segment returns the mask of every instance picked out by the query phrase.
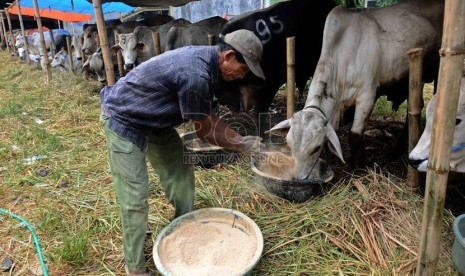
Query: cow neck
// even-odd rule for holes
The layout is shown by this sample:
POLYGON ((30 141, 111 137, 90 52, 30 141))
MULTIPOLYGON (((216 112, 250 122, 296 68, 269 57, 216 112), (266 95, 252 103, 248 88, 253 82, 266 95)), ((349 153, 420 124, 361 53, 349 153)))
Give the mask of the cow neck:
POLYGON ((306 106, 301 110, 304 111, 309 111, 314 112, 311 110, 317 110, 320 115, 326 120, 327 120, 327 117, 321 108, 315 105, 308 105, 310 106, 306 106))

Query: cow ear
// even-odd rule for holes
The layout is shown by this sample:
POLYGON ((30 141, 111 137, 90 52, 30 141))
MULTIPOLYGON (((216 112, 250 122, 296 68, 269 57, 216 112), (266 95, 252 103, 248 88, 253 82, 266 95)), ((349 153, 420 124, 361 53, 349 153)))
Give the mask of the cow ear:
POLYGON ((290 128, 290 118, 279 123, 269 130, 264 132, 267 134, 279 136, 286 136, 290 128))
POLYGON ((121 48, 120 47, 118 44, 115 44, 115 45, 111 47, 110 51, 112 55, 116 55, 121 48))
POLYGON ((331 124, 328 123, 326 126, 326 135, 328 139, 328 145, 330 150, 344 163, 345 163, 342 152, 341 146, 339 140, 335 131, 331 124))
POLYGON ((140 42, 137 44, 137 48, 142 51, 145 49, 145 43, 140 42))

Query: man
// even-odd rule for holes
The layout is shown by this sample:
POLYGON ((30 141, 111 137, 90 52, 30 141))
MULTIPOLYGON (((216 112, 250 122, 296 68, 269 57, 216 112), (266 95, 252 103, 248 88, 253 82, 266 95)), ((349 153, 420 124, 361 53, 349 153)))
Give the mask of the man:
POLYGON ((174 218, 194 210, 194 174, 193 165, 183 163, 184 146, 174 127, 185 121, 192 120, 198 137, 210 143, 237 151, 250 153, 257 152, 263 145, 260 138, 255 136, 242 136, 231 129, 212 111, 213 92, 220 81, 231 81, 242 78, 250 71, 259 77, 265 78, 260 63, 262 52, 262 45, 259 39, 249 30, 239 30, 223 36, 225 40, 214 46, 189 46, 166 52, 141 64, 122 78, 114 86, 102 88, 102 119, 105 129, 111 172, 121 212, 126 273, 130 275, 150 275, 146 269, 144 251, 144 245, 148 220, 148 178, 146 157, 158 175, 166 196, 175 209, 174 218))

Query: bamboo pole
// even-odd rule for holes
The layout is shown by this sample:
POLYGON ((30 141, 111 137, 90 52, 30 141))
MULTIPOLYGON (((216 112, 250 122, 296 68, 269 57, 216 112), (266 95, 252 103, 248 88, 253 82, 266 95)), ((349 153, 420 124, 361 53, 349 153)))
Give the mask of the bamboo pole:
POLYGON ((20 0, 17 1, 18 9, 18 16, 20 24, 22 35, 24 43, 24 47, 25 53, 26 62, 28 65, 30 60, 29 57, 29 48, 28 43, 26 37, 24 26, 21 9, 20 4, 20 0))
POLYGON ((6 28, 4 20, 3 14, 4 13, 0 12, 0 17, 2 26, 5 39, 5 41, 8 51, 11 52, 10 46, 8 42, 8 38, 6 30, 6 28))
POLYGON ((465 1, 459 0, 445 0, 445 6, 442 45, 440 52, 441 59, 438 80, 437 104, 434 115, 428 167, 426 183, 421 235, 416 275, 435 275, 440 252, 441 230, 449 167, 451 150, 455 128, 455 121, 461 81, 462 65, 465 54, 465 1))
POLYGON ((51 29, 49 29, 50 43, 50 51, 52 56, 56 56, 55 55, 57 52, 55 41, 53 35, 53 30, 51 29))
MULTIPOLYGON (((81 61, 83 65, 86 61, 86 56, 82 47, 84 39, 82 35, 79 42, 81 45, 81 56, 82 60, 81 61)), ((89 78, 88 69, 87 67, 83 68, 82 67, 83 78, 86 80, 90 79, 89 78)))
POLYGON ((100 46, 102 51, 102 55, 105 67, 106 74, 107 80, 107 85, 114 85, 115 81, 114 68, 110 51, 105 26, 103 12, 101 6, 101 0, 92 0, 93 4, 94 11, 98 32, 100 42, 100 46))
POLYGON ((287 117, 288 119, 292 117, 294 113, 295 107, 295 50, 295 37, 289 37, 286 39, 287 45, 287 85, 286 83, 287 89, 287 117))
MULTIPOLYGON (((124 62, 121 51, 117 51, 117 61, 119 74, 121 77, 125 75, 124 64, 124 62)), ((114 31, 115 43, 118 44, 119 42, 118 36, 116 31, 114 31)))
MULTIPOLYGON (((423 48, 408 49, 407 54, 409 57, 409 87, 408 110, 408 129, 409 133, 408 150, 410 153, 416 145, 420 136, 420 130, 422 103, 423 90, 422 71, 423 61, 422 63, 423 52, 423 48)), ((419 188, 419 172, 409 164, 408 166, 407 183, 413 188, 419 188)))
POLYGON ((153 32, 152 35, 154 48, 155 52, 154 54, 155 56, 161 54, 161 48, 160 44, 159 33, 157 32, 153 32))
MULTIPOLYGON (((5 43, 6 46, 7 43, 5 35, 3 23, 0 23, 0 38, 2 43, 5 43)), ((0 14, 1 16, 1 12, 0 10, 0 14)))
POLYGON ((47 52, 44 35, 42 25, 39 9, 38 5, 37 0, 33 0, 37 25, 39 29, 40 40, 41 44, 43 57, 45 60, 46 67, 47 71, 47 83, 50 83, 52 77, 50 63, 47 52))
POLYGON ((75 73, 74 66, 72 50, 71 44, 71 40, 69 36, 66 36, 67 53, 68 61, 70 65, 70 71, 73 73, 75 73))
POLYGON ((12 26, 10 14, 9 15, 8 9, 5 9, 5 13, 7 18, 7 22, 9 27, 9 32, 11 39, 12 43, 12 47, 10 49, 11 52, 14 52, 15 43, 15 39, 12 32, 12 26))

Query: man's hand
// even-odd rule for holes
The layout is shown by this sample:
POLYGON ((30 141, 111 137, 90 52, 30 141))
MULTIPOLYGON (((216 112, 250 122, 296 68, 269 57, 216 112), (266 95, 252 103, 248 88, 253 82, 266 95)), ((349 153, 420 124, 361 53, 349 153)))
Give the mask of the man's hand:
POLYGON ((241 144, 242 152, 247 153, 253 154, 258 153, 265 150, 266 145, 265 144, 261 142, 262 138, 258 136, 243 136, 242 139, 241 144))

